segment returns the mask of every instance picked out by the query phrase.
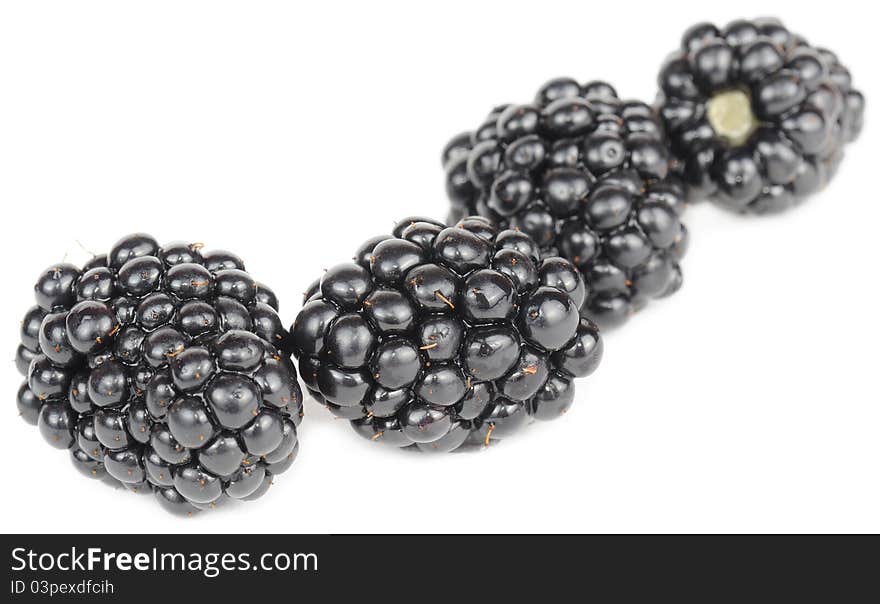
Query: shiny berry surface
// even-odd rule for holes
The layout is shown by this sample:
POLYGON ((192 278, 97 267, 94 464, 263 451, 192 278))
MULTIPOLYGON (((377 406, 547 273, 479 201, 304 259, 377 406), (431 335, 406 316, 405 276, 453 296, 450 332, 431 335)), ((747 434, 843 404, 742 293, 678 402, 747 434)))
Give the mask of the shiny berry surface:
MULTIPOLYGON (((672 294, 681 286, 680 261, 687 246, 687 231, 678 218, 685 206, 685 192, 678 177, 671 173, 673 164, 660 118, 652 108, 641 102, 620 100, 615 90, 604 81, 582 84, 570 78, 558 78, 543 85, 530 104, 498 106, 477 130, 454 137, 443 152, 452 223, 469 214, 478 214, 505 228, 517 229, 532 239, 541 258, 561 256, 580 268, 586 284, 579 305, 583 315, 604 327, 620 324, 650 300, 672 294)), ((513 257, 495 258, 507 276, 533 279, 513 257)))
MULTIPOLYGON (((137 234, 121 239, 107 256, 97 257, 81 270, 69 264, 56 265, 41 274, 34 289, 37 304, 24 315, 16 364, 27 379, 17 394, 17 407, 24 420, 34 425, 51 446, 69 450, 73 463, 83 475, 122 484, 137 492, 154 492, 160 503, 174 513, 189 514, 214 507, 227 499, 252 499, 265 492, 273 477, 289 468, 298 451, 297 428, 302 416, 302 396, 295 367, 286 351, 289 335, 277 315, 278 303, 273 291, 251 279, 239 257, 227 252, 203 252, 199 244, 173 243, 163 248, 149 235, 137 234)), ((338 343, 345 358, 351 359, 360 342, 356 339, 338 343)))
POLYGON ((823 187, 832 177, 843 156, 844 146, 857 138, 862 128, 865 99, 853 86, 850 73, 830 51, 810 45, 774 18, 733 21, 723 28, 707 23, 696 24, 684 33, 680 48, 667 59, 660 72, 658 105, 676 161, 676 171, 684 178, 690 199, 708 198, 734 211, 764 214, 784 211, 823 187))
POLYGON ((581 274, 573 264, 557 256, 541 260, 539 245, 521 231, 501 230, 484 217, 464 218, 451 228, 427 218, 413 217, 400 222, 391 237, 373 238, 358 250, 353 262, 332 267, 306 295, 306 302, 291 328, 290 346, 299 360, 302 376, 312 395, 336 416, 349 420, 357 433, 372 441, 430 452, 449 452, 470 444, 485 445, 510 435, 532 418, 551 419, 565 413, 573 402, 573 379, 593 373, 602 355, 602 342, 595 324, 579 315, 587 293, 581 274))

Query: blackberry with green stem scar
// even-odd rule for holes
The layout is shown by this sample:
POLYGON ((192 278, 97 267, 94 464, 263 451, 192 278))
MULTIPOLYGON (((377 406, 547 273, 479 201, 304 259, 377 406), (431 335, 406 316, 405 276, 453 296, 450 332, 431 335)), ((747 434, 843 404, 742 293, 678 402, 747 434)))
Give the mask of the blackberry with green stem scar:
POLYGON ((823 187, 834 174, 842 158, 845 144, 855 139, 863 126, 864 96, 852 86, 851 75, 832 52, 812 46, 774 19, 736 20, 722 29, 708 23, 699 23, 685 32, 680 49, 669 57, 659 75, 660 94, 657 102, 677 161, 677 170, 682 176, 693 199, 708 197, 728 208, 743 212, 772 213, 787 209, 823 187))
POLYGON ((302 378, 313 395, 338 417, 348 419, 357 432, 372 441, 435 452, 453 451, 469 444, 485 445, 514 433, 531 418, 552 419, 566 412, 574 400, 574 378, 592 373, 602 356, 602 343, 596 326, 578 315, 587 293, 577 268, 562 258, 542 258, 537 243, 522 232, 500 230, 484 218, 465 218, 452 228, 430 219, 413 218, 402 221, 391 236, 372 238, 356 252, 354 261, 333 267, 306 292, 306 302, 291 328, 293 352, 299 359, 302 378))
POLYGON ((277 315, 278 301, 270 289, 252 280, 239 257, 225 251, 203 252, 199 244, 175 243, 162 247, 149 235, 137 234, 120 239, 108 255, 96 257, 80 269, 70 264, 56 264, 41 275, 35 286, 36 305, 24 315, 16 366, 28 379, 18 391, 17 404, 23 419, 36 426, 51 446, 69 450, 74 465, 86 476, 106 480, 140 492, 154 492, 161 504, 175 513, 188 514, 218 505, 229 498, 250 500, 264 494, 275 475, 288 469, 298 453, 297 429, 302 413, 302 396, 294 364, 283 352, 288 334, 277 315))

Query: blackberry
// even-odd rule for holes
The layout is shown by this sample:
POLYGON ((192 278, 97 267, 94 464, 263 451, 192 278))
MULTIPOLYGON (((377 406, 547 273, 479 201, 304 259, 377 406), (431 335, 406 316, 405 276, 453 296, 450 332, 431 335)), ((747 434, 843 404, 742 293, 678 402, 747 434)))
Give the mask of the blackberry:
POLYGON ((21 416, 35 426, 54 448, 68 449, 75 466, 86 476, 105 479, 136 491, 153 492, 166 509, 185 514, 215 506, 228 498, 251 499, 264 493, 274 475, 290 467, 298 451, 297 429, 302 413, 302 396, 294 363, 283 353, 288 335, 278 316, 276 295, 248 275, 240 258, 225 251, 203 252, 199 244, 173 243, 162 248, 150 235, 134 234, 119 240, 108 255, 96 257, 81 269, 69 264, 56 264, 44 272, 35 284, 36 305, 25 314, 17 357, 18 369, 28 376, 16 399, 21 416))
POLYGON ((390 237, 373 238, 358 250, 353 262, 333 267, 306 292, 306 302, 291 328, 291 341, 305 383, 312 394, 338 417, 348 419, 359 434, 394 446, 444 452, 505 438, 531 418, 550 419, 563 414, 573 402, 574 378, 591 374, 601 359, 602 343, 596 325, 578 315, 587 293, 579 271, 564 258, 541 258, 538 245, 523 232, 500 230, 484 217, 466 218, 451 228, 430 219, 414 218, 401 221, 390 237))
POLYGON ((670 295, 680 287, 682 278, 679 262, 687 248, 687 231, 679 220, 685 206, 684 187, 670 172, 670 155, 660 119, 652 108, 641 102, 620 100, 613 87, 601 81, 582 85, 570 78, 559 78, 545 83, 531 104, 497 106, 477 130, 456 136, 443 151, 448 196, 452 202, 451 223, 468 214, 483 215, 505 228, 514 228, 533 237, 545 255, 559 255, 573 262, 583 273, 589 294, 582 314, 604 327, 620 324, 651 299, 670 295))
POLYGON ((824 186, 834 174, 842 158, 844 145, 857 137, 862 127, 864 96, 852 86, 850 73, 831 51, 810 46, 804 39, 786 29, 779 20, 766 18, 752 21, 737 20, 720 29, 709 23, 698 24, 685 31, 680 48, 669 57, 660 71, 658 106, 690 198, 709 197, 721 205, 740 212, 773 213, 787 209, 824 186))

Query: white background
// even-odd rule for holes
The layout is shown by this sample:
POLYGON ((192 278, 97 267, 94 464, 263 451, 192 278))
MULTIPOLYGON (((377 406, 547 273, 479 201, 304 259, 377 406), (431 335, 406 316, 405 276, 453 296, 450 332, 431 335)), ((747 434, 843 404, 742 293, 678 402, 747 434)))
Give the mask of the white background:
POLYGON ((645 532, 880 532, 880 397, 877 384, 880 317, 877 311, 880 208, 877 191, 875 103, 879 103, 875 20, 864 3, 738 2, 733 14, 707 2, 458 2, 426 3, 174 2, 7 2, 0 9, 0 188, 3 291, 0 340, 10 361, 0 372, 0 389, 8 398, 0 417, 0 457, 3 461, 0 530, 62 532, 408 532, 645 532), (301 457, 263 499, 185 520, 164 513, 153 500, 85 480, 70 465, 66 453, 47 447, 36 430, 17 419, 13 401, 20 379, 12 362, 21 314, 32 304, 31 287, 39 270, 64 258, 82 263, 88 250, 103 251, 128 231, 146 230, 162 241, 190 239, 239 253, 256 279, 267 281, 280 295, 285 323, 293 321, 302 290, 327 267, 347 259, 362 239, 390 230, 395 220, 410 214, 446 215, 439 151, 450 136, 478 124, 493 104, 528 100, 546 79, 558 75, 611 80, 622 96, 652 100, 658 66, 690 23, 775 14, 812 41, 835 48, 868 98, 867 126, 830 188, 793 212, 770 218, 742 218, 702 204, 685 216, 693 236, 682 290, 606 336, 606 358, 596 374, 581 383, 574 408, 560 421, 532 426, 512 440, 478 454, 425 458, 371 445, 309 399, 301 434, 301 457))

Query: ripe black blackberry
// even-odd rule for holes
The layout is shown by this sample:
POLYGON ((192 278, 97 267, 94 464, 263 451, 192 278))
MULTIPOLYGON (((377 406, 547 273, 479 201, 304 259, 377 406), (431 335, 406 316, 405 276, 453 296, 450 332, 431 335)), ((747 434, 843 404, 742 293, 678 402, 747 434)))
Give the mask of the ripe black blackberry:
POLYGON ((572 261, 583 273, 589 293, 583 315, 605 327, 619 324, 649 300, 674 293, 681 285, 680 260, 687 247, 687 231, 678 218, 685 205, 684 192, 679 180, 670 176, 670 157, 659 116, 643 102, 621 101, 609 83, 593 82, 583 85, 570 78, 559 78, 544 84, 531 104, 502 106, 495 109, 477 130, 456 136, 443 151, 448 195, 452 203, 451 222, 466 214, 481 214, 505 228, 515 228, 533 237, 545 255, 559 255, 572 261))
POLYGON ((720 29, 709 23, 699 23, 685 32, 680 48, 667 59, 660 73, 658 106, 691 198, 709 197, 722 205, 738 211, 763 213, 783 211, 824 186, 833 175, 842 157, 844 144, 857 138, 862 126, 864 96, 852 87, 850 73, 830 51, 810 46, 804 39, 789 31, 777 19, 737 20, 720 29))
POLYGON ((577 268, 562 258, 541 259, 538 245, 524 233, 498 229, 485 218, 467 218, 451 229, 429 219, 415 218, 402 221, 390 237, 373 238, 358 250, 354 262, 333 267, 307 292, 305 305, 291 328, 293 350, 299 359, 301 375, 309 390, 337 416, 347 419, 361 435, 399 447, 415 446, 426 451, 452 451, 466 444, 484 443, 507 437, 530 418, 551 419, 564 413, 573 402, 574 378, 590 374, 600 361, 603 346, 596 326, 578 315, 587 293, 577 268))
POLYGON ((41 275, 35 286, 36 305, 25 314, 17 357, 18 369, 28 377, 18 393, 18 409, 25 420, 38 426, 45 439, 55 448, 68 449, 75 466, 86 476, 120 482, 133 491, 154 492, 165 508, 185 514, 220 504, 227 498, 254 499, 267 490, 273 475, 287 470, 299 450, 296 429, 302 415, 302 397, 294 364, 283 352, 288 335, 277 314, 277 300, 272 291, 250 278, 238 256, 220 251, 204 253, 198 244, 175 243, 162 247, 150 236, 136 233, 119 241, 108 255, 96 257, 81 269, 69 264, 55 264, 41 275))

